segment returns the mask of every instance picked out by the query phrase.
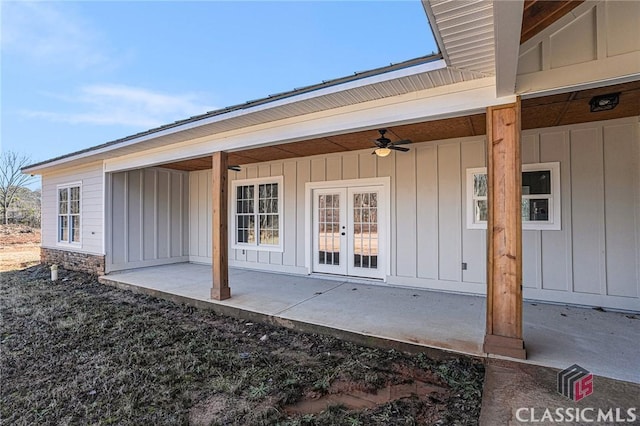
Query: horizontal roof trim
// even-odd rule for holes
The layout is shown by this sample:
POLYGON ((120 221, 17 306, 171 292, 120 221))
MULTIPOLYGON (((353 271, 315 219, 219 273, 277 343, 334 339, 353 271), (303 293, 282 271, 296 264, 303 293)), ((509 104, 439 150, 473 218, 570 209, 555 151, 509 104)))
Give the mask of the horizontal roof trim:
POLYGON ((413 59, 368 71, 360 72, 353 75, 326 81, 313 85, 278 94, 209 112, 105 143, 61 156, 29 165, 21 170, 25 173, 32 173, 47 166, 53 166, 95 154, 102 153, 118 148, 207 124, 232 118, 245 114, 262 110, 274 109, 288 104, 314 98, 332 93, 344 91, 381 82, 436 70, 446 68, 442 55, 438 53, 413 59))

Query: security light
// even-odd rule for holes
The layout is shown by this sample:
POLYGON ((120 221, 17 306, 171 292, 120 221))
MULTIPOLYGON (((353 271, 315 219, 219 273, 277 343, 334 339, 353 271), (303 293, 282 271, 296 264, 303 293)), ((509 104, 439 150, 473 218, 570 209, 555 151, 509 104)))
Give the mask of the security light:
POLYGON ((593 97, 590 101, 590 112, 596 112, 610 110, 614 109, 618 105, 619 101, 619 97, 620 93, 612 93, 593 97))

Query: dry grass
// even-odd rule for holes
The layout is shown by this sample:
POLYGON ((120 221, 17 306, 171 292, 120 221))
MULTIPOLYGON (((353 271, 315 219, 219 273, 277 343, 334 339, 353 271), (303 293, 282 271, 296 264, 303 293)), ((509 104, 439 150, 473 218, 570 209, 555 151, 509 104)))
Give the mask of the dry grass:
POLYGON ((60 271, 60 282, 47 281, 48 269, 37 266, 21 271, 1 273, 0 373, 2 378, 0 405, 0 423, 24 425, 41 424, 290 424, 363 425, 382 424, 476 424, 478 420, 484 367, 468 357, 439 363, 424 356, 361 347, 330 337, 298 333, 287 329, 242 321, 101 285, 90 275, 60 271), (446 389, 437 395, 416 395, 359 411, 333 406, 319 413, 295 416, 287 414, 285 407, 306 398, 315 398, 332 391, 336 383, 359 390, 373 390, 389 384, 409 382, 416 378, 446 389))
POLYGON ((0 272, 21 269, 38 264, 40 260, 40 230, 20 225, 0 225, 0 272))

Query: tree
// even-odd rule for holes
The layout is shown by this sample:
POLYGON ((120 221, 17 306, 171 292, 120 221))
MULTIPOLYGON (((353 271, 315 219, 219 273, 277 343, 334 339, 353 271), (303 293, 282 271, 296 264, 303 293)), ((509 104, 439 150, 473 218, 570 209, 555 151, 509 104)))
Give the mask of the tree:
POLYGON ((41 193, 40 189, 32 190, 27 187, 20 187, 16 194, 10 207, 6 209, 7 221, 18 224, 26 225, 30 227, 40 227, 41 211, 41 193))
POLYGON ((17 193, 33 181, 32 177, 22 173, 21 169, 31 163, 31 157, 11 151, 5 151, 0 154, 0 207, 2 210, 2 220, 4 224, 8 224, 8 211, 15 199, 17 193))

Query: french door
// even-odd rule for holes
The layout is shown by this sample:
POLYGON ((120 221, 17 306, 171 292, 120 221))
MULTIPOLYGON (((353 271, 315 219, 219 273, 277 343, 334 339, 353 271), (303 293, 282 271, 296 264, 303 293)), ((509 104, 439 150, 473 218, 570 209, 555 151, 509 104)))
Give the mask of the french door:
POLYGON ((367 186, 365 187, 342 187, 317 189, 313 190, 313 249, 312 254, 314 272, 334 274, 357 277, 384 278, 385 274, 384 249, 384 229, 383 186, 367 186))

